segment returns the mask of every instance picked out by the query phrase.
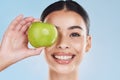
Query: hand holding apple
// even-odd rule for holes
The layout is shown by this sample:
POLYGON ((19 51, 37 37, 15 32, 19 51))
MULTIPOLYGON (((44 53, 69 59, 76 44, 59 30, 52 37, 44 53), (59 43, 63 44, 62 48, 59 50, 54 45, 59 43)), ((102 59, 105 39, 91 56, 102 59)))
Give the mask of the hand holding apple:
POLYGON ((58 35, 58 34, 57 30, 55 26, 51 24, 39 22, 33 22, 29 28, 28 31, 28 39, 30 43, 32 46, 37 48, 40 47, 47 47, 52 45, 52 43, 53 45, 56 40, 58 35))

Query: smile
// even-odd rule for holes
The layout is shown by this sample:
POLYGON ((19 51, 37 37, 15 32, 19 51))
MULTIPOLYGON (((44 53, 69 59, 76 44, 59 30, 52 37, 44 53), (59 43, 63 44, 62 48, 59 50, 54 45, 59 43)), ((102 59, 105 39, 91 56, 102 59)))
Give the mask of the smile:
POLYGON ((60 53, 56 53, 52 55, 52 56, 57 63, 62 64, 68 64, 74 59, 75 55, 74 54, 70 54, 60 53))
POLYGON ((72 59, 72 56, 59 56, 55 55, 54 57, 57 59, 62 60, 68 60, 72 59))

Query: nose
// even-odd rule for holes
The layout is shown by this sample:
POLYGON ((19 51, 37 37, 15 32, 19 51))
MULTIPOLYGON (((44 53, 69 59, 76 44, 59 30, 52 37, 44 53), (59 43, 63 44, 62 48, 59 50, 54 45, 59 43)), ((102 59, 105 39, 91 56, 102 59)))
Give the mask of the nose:
POLYGON ((59 49, 68 49, 69 47, 65 44, 61 44, 56 47, 59 49))
POLYGON ((57 44, 57 48, 60 49, 69 49, 70 48, 69 44, 69 40, 65 37, 60 37, 58 40, 57 44))

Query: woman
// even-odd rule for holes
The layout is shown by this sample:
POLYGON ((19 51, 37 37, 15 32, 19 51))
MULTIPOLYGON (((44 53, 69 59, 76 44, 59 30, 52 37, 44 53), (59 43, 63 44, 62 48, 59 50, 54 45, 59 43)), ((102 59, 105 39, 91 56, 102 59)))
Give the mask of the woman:
POLYGON ((77 3, 74 1, 70 0, 68 1, 59 1, 52 4, 45 9, 42 14, 40 19, 42 22, 49 23, 55 25, 58 31, 58 38, 57 40, 52 46, 44 48, 43 46, 42 48, 30 49, 28 48, 27 31, 28 28, 32 22, 37 21, 37 20, 32 17, 30 17, 24 18, 23 15, 20 15, 13 20, 6 31, 3 37, 3 39, 0 48, 0 71, 1 71, 11 65, 25 58, 36 55, 39 55, 42 50, 44 49, 45 51, 45 56, 49 66, 49 79, 52 80, 78 80, 78 68, 85 53, 88 52, 91 47, 91 37, 89 34, 89 18, 85 10, 77 3))

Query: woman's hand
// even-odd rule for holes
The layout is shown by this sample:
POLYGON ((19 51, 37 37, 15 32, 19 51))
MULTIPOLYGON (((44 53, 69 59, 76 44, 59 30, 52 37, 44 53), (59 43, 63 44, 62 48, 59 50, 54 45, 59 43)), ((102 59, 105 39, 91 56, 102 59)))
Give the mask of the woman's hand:
POLYGON ((11 23, 3 36, 2 43, 1 41, 0 48, 0 71, 1 71, 7 67, 15 63, 16 62, 21 60, 30 56, 39 55, 43 48, 31 49, 28 48, 28 44, 27 33, 28 28, 32 22, 37 21, 32 17, 28 17, 24 18, 23 15, 20 15, 16 17, 11 23))

